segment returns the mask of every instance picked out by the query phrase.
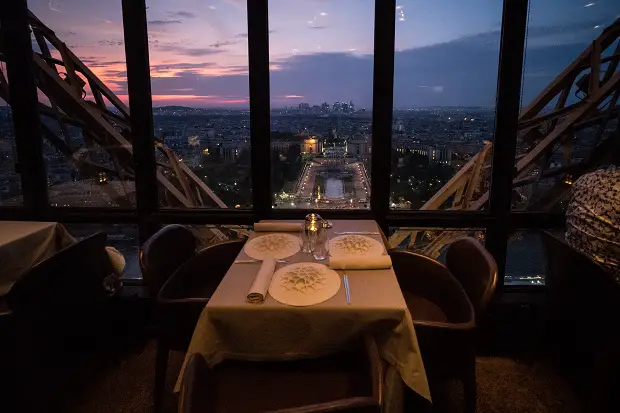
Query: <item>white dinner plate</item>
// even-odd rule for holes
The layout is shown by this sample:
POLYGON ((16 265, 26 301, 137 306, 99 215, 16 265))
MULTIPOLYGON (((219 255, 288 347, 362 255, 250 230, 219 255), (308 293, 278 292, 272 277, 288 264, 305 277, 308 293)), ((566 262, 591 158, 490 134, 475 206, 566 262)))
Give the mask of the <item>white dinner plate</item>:
POLYGON ((283 259, 291 256, 300 251, 300 242, 299 237, 294 235, 281 233, 272 233, 253 238, 244 245, 244 252, 250 257, 257 260, 262 260, 269 257, 272 257, 276 259, 283 259))
POLYGON ((335 237, 330 240, 329 253, 330 256, 339 258, 352 257, 370 257, 381 256, 384 252, 384 248, 382 243, 372 238, 366 236, 354 234, 348 234, 335 237))
POLYGON ((340 288, 341 281, 337 272, 322 264, 303 262, 289 265, 281 268, 274 273, 269 289, 269 294, 277 301, 283 304, 294 306, 309 306, 321 303, 334 296, 340 288))

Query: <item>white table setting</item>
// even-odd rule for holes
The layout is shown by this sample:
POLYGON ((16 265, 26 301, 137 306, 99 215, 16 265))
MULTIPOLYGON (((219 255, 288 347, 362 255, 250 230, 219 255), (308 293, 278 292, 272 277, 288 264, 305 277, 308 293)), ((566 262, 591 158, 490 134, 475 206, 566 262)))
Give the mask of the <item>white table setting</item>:
POLYGON ((341 350, 365 332, 372 334, 387 365, 384 412, 402 412, 402 383, 430 401, 430 393, 411 318, 391 265, 378 224, 371 220, 334 220, 331 228, 323 228, 320 236, 308 230, 309 224, 301 222, 263 221, 255 225, 255 230, 211 298, 199 318, 175 390, 179 392, 181 379, 189 354, 200 353, 211 367, 226 359, 255 361, 286 360, 321 357, 341 350))

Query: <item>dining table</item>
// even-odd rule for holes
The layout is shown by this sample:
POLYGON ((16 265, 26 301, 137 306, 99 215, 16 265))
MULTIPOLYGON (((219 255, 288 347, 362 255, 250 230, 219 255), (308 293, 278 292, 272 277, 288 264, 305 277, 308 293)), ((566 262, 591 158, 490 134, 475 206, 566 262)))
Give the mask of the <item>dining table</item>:
MULTIPOLYGON (((259 304, 250 302, 247 296, 261 266, 260 261, 253 263, 243 249, 226 274, 203 310, 196 325, 183 365, 175 386, 175 392, 180 391, 182 377, 190 355, 194 353, 202 354, 210 367, 228 359, 254 361, 273 361, 320 357, 343 350, 351 342, 363 334, 371 334, 375 340, 386 368, 384 383, 384 412, 393 413, 403 411, 403 384, 431 402, 431 397, 412 319, 392 268, 337 271, 342 277, 346 274, 349 288, 345 290, 343 281, 335 295, 323 302, 308 306, 285 305, 268 295, 259 304)), ((380 242, 383 247, 383 255, 387 255, 384 235, 375 220, 332 220, 332 227, 327 230, 329 240, 344 232, 361 233, 380 242)), ((329 260, 316 261, 312 255, 301 251, 278 263, 275 270, 294 263, 309 262, 328 264, 329 260)), ((265 235, 265 231, 250 234, 249 240, 265 235)))
POLYGON ((76 242, 75 238, 59 223, 53 222, 9 221, 0 221, 0 298, 6 295, 14 284, 32 267, 64 248, 76 242))

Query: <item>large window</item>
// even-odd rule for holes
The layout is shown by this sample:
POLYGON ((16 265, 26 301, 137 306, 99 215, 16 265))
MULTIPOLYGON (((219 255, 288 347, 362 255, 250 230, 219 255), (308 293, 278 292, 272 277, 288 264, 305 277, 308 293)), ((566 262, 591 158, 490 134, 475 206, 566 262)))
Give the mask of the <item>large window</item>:
POLYGON ((248 238, 252 231, 251 226, 239 225, 191 225, 190 227, 198 241, 197 251, 198 250, 224 242, 235 240, 243 240, 248 238))
POLYGON ((478 199, 488 190, 494 126, 500 34, 498 25, 501 19, 502 6, 500 1, 479 0, 463 2, 458 0, 442 1, 425 0, 413 3, 404 1, 398 2, 396 13, 394 104, 392 144, 391 209, 438 210, 445 209, 480 210, 486 205, 478 199))
POLYGON ((109 224, 87 223, 69 223, 64 225, 72 236, 79 240, 98 232, 103 232, 107 234, 107 238, 106 245, 117 249, 123 256, 125 260, 125 267, 123 273, 123 278, 127 279, 134 278, 141 278, 141 272, 139 266, 138 233, 136 226, 129 224, 109 224))
POLYGON ((319 210, 325 218, 375 218, 389 233, 391 243, 441 260, 448 244, 462 235, 474 236, 495 255, 507 285, 543 284, 542 251, 535 229, 560 228, 570 184, 582 174, 607 164, 617 145, 620 55, 620 7, 615 1, 539 0, 524 1, 458 0, 210 0, 66 1, 29 0, 28 31, 14 8, 2 9, 12 17, 2 21, 33 48, 20 56, 16 41, 0 44, 0 211, 19 218, 73 222, 85 235, 97 222, 129 256, 136 256, 138 244, 167 222, 182 222, 194 228, 203 246, 247 235, 251 223, 261 219, 302 219, 307 210, 319 210), (5 66, 16 67, 12 81, 38 89, 38 100, 25 93, 9 98, 5 66), (33 109, 38 103, 43 160, 37 154, 39 128, 32 125, 33 109), (392 136, 372 138, 373 128, 392 136), (371 178, 386 187, 371 188, 371 178), (129 94, 137 106, 128 111, 129 94), (100 207, 95 210, 59 207, 100 207))
POLYGON ((389 241, 392 248, 406 249, 414 252, 437 260, 445 264, 445 257, 448 246, 453 242, 464 237, 470 237, 484 244, 485 238, 485 233, 484 229, 476 228, 457 229, 445 228, 423 228, 401 227, 390 228, 390 234, 389 241))
POLYGON ((128 118, 126 74, 121 7, 118 2, 113 4, 94 0, 64 2, 60 1, 30 0, 29 7, 37 18, 31 20, 34 64, 42 79, 38 82, 42 133, 44 140, 44 157, 47 171, 49 202, 53 207, 135 207, 135 178, 131 147, 131 135, 128 118), (46 26, 54 32, 46 30, 46 26))
MULTIPOLYGON (((7 101, 9 96, 7 65, 5 60, 0 53, 0 206, 12 206, 21 205, 23 202, 21 182, 21 177, 17 167, 17 154, 11 107, 7 101)), ((0 35, 2 35, 2 28, 0 26, 0 35)))
MULTIPOLYGON (((2 97, 2 93, 7 91, 2 88, 0 80, 0 206, 6 206, 21 205, 23 201, 21 187, 21 178, 16 169, 16 163, 17 159, 15 139, 13 128, 11 108, 2 97)), ((5 65, 0 66, 0 76, 6 77, 5 65)))
POLYGON ((545 284, 545 259, 543 246, 539 232, 533 231, 517 231, 510 236, 508 243, 508 247, 506 260, 505 281, 505 285, 528 285, 541 286, 545 284))
POLYGON ((271 148, 273 208, 336 209, 368 209, 370 205, 370 175, 373 66, 374 0, 348 0, 317 2, 297 0, 273 0, 269 2, 271 115, 271 148))
POLYGON ((161 207, 252 208, 250 150, 247 16, 246 2, 222 0, 207 2, 175 1, 150 1, 147 9, 150 65, 157 163, 160 192, 159 200, 161 207))
POLYGON ((613 154, 613 142, 618 125, 617 88, 608 88, 608 82, 618 71, 618 39, 614 36, 602 36, 605 30, 620 15, 620 3, 612 1, 567 1, 531 0, 523 75, 523 87, 516 164, 518 174, 514 182, 512 209, 565 212, 571 185, 582 173, 610 163, 606 155, 613 154), (565 69, 581 55, 583 59, 571 70, 565 69), (545 89, 548 84, 557 85, 552 89, 545 89))

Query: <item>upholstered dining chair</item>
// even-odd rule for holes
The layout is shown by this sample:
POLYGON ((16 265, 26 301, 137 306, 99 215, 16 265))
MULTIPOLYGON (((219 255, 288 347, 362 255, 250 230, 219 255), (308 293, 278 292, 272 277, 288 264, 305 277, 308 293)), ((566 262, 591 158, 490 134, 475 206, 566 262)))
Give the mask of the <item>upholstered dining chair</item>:
POLYGON ((159 411, 164 391, 166 371, 169 350, 186 351, 189 345, 195 326, 202 311, 237 256, 243 247, 245 240, 236 240, 213 245, 203 249, 181 264, 162 286, 157 296, 156 304, 157 338, 156 372, 154 396, 155 411, 159 411))
POLYGON ((16 323, 28 324, 37 328, 52 328, 59 334, 61 330, 67 332, 83 332, 86 325, 73 329, 87 316, 88 310, 93 310, 105 300, 106 295, 103 285, 103 279, 113 270, 105 250, 106 234, 99 232, 66 247, 28 270, 13 286, 5 298, 16 323))
POLYGON ((192 231, 183 225, 173 224, 164 227, 157 232, 145 242, 141 249, 139 257, 139 263, 143 279, 150 293, 151 297, 156 297, 161 287, 176 270, 182 264, 194 255, 198 242, 192 231))
POLYGON ((492 291, 479 292, 477 286, 485 285, 494 290, 497 273, 494 261, 478 267, 478 271, 464 270, 458 267, 484 262, 491 256, 485 251, 472 245, 468 239, 457 241, 449 247, 450 265, 463 281, 464 287, 448 268, 431 258, 409 251, 395 249, 390 251, 394 269, 409 310, 412 316, 426 372, 431 382, 438 379, 459 379, 464 385, 465 408, 466 412, 474 412, 476 408, 475 341, 476 314, 474 307, 483 309, 486 305, 485 300, 492 295, 492 291), (458 254, 467 249, 470 253, 466 261, 460 262, 455 258, 460 256, 450 252, 451 248, 457 248, 458 254), (472 304, 468 295, 469 290, 476 304, 472 304))
POLYGON ((9 345, 12 350, 6 371, 12 371, 11 385, 18 384, 9 398, 16 397, 19 408, 5 407, 6 402, 3 398, 4 411, 61 411, 62 384, 66 378, 63 374, 67 364, 72 363, 78 354, 89 348, 95 341, 105 336, 108 324, 107 313, 107 296, 102 280, 113 270, 105 250, 106 233, 97 233, 64 248, 31 268, 14 284, 6 297, 6 302, 9 309, 11 334, 2 337, 3 345, 9 345), (27 389, 27 393, 20 390, 27 389))
POLYGON ((380 413, 382 404, 382 364, 374 339, 366 337, 346 350, 323 358, 291 361, 273 362, 225 361, 210 369, 200 354, 191 355, 182 380, 178 413, 242 412, 247 413, 337 413, 380 413))
POLYGON ((494 259, 481 243, 473 238, 469 237, 464 237, 449 245, 446 254, 446 266, 452 274, 459 282, 467 294, 474 308, 477 317, 481 317, 486 311, 486 309, 494 293, 497 281, 497 265, 494 259))

